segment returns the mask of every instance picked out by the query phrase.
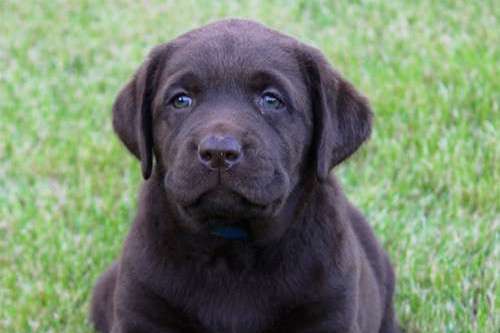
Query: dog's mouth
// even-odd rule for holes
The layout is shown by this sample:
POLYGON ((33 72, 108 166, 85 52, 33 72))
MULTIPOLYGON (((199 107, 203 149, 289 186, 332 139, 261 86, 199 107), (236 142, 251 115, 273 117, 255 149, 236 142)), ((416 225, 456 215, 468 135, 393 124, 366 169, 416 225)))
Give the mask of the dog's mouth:
POLYGON ((273 203, 266 205, 262 205, 251 201, 245 197, 229 189, 223 188, 216 188, 205 193, 200 196, 193 202, 188 205, 179 206, 180 210, 195 224, 198 231, 204 231, 211 235, 222 239, 240 241, 251 241, 262 226, 262 224, 268 217, 272 216, 275 210, 281 203, 281 199, 273 203))
POLYGON ((230 189, 221 187, 217 187, 202 194, 193 201, 186 204, 182 205, 183 210, 192 217, 200 221, 222 221, 226 224, 230 224, 233 221, 249 220, 260 217, 268 210, 270 205, 266 205, 254 202, 242 195, 230 189))
POLYGON ((222 181, 212 173, 202 174, 197 174, 196 172, 174 171, 167 172, 164 182, 167 189, 174 200, 180 205, 188 210, 203 208, 214 211, 227 211, 233 215, 237 216, 240 214, 232 214, 236 211, 242 211, 238 208, 244 208, 244 212, 249 210, 253 212, 257 211, 261 213, 281 203, 288 193, 289 185, 289 180, 286 173, 276 169, 266 182, 264 177, 250 180, 239 177, 225 177, 222 181))
POLYGON ((228 240, 257 240, 262 238, 269 223, 280 211, 289 194, 289 179, 287 174, 283 171, 275 169, 270 177, 237 177, 233 175, 227 175, 221 181, 211 173, 197 174, 196 169, 186 172, 190 170, 174 169, 167 173, 164 182, 169 196, 184 220, 183 225, 192 232, 206 234, 228 240))

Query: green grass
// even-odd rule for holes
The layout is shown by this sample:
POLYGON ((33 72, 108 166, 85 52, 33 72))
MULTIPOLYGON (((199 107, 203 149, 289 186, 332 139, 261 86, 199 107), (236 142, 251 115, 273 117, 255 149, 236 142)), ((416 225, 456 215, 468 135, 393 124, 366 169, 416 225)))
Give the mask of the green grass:
POLYGON ((370 98, 376 113, 374 136, 358 155, 337 171, 351 199, 366 213, 395 265, 398 277, 397 313, 408 332, 500 332, 500 184, 500 6, 494 1, 263 1, 121 1, 117 2, 89 1, 25 1, 0 0, 0 332, 91 332, 86 320, 90 291, 95 278, 116 257, 135 210, 140 176, 139 164, 132 159, 111 132, 110 107, 116 93, 152 47, 196 26, 227 16, 251 17, 321 48, 336 67, 370 98))

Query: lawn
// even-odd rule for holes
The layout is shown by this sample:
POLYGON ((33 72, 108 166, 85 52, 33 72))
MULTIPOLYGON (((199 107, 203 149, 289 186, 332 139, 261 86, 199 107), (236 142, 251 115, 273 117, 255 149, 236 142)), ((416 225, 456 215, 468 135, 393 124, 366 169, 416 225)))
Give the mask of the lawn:
POLYGON ((321 48, 338 69, 369 97, 376 114, 374 133, 369 143, 351 160, 336 170, 350 198, 364 211, 391 257, 397 272, 397 315, 408 332, 500 332, 500 5, 494 1, 308 1, 304 0, 201 1, 30 1, 0 0, 0 332, 92 332, 86 320, 91 288, 96 277, 117 255, 136 208, 136 194, 141 181, 139 165, 118 142, 111 129, 110 108, 116 93, 153 46, 204 23, 228 16, 253 18, 321 48))

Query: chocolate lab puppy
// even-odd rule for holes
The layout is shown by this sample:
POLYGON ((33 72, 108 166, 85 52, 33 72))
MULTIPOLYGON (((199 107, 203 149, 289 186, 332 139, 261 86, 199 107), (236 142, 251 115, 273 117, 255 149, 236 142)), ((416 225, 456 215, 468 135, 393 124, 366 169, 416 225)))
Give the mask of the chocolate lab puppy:
POLYGON ((99 332, 228 333, 298 333, 399 332, 393 309, 394 274, 388 259, 362 215, 347 200, 330 170, 354 153, 370 134, 372 113, 366 99, 329 65, 320 51, 259 24, 243 20, 224 20, 192 31, 153 49, 148 58, 119 94, 113 108, 114 129, 129 151, 140 160, 144 177, 137 215, 126 240, 121 256, 100 278, 95 287, 91 308, 91 320, 99 332))

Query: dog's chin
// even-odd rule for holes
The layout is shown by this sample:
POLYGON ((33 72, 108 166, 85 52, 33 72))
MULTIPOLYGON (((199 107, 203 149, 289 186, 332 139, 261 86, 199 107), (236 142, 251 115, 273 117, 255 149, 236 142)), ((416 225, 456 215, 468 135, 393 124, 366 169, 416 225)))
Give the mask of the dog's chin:
POLYGON ((230 189, 218 187, 202 194, 191 203, 187 205, 180 205, 181 208, 190 218, 203 223, 205 222, 210 223, 214 221, 220 221, 226 224, 247 222, 252 220, 265 218, 273 216, 281 205, 282 198, 280 198, 265 204, 252 202, 254 201, 230 189))
POLYGON ((262 234, 274 223, 269 223, 281 208, 283 199, 280 198, 265 205, 254 203, 244 196, 231 190, 223 188, 217 188, 206 192, 200 196, 192 204, 185 206, 177 206, 184 217, 182 225, 192 232, 220 239, 242 241, 240 240, 255 241, 263 239, 262 234))
POLYGON ((282 223, 275 223, 290 195, 290 180, 287 173, 275 171, 270 181, 258 186, 248 187, 249 183, 229 181, 221 183, 216 178, 205 176, 202 182, 195 182, 191 178, 191 182, 183 181, 172 173, 167 173, 164 179, 164 183, 169 200, 176 206, 179 215, 178 225, 190 233, 201 235, 209 235, 215 239, 243 239, 260 242, 264 242, 270 239, 276 239, 282 231, 282 223))

